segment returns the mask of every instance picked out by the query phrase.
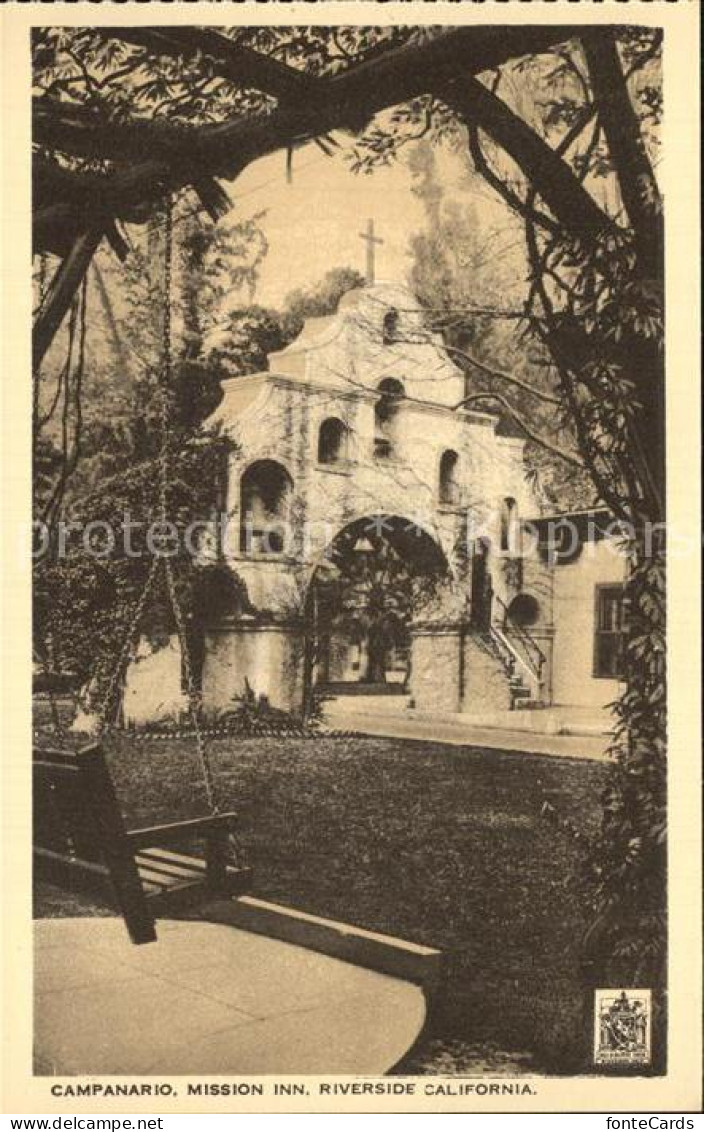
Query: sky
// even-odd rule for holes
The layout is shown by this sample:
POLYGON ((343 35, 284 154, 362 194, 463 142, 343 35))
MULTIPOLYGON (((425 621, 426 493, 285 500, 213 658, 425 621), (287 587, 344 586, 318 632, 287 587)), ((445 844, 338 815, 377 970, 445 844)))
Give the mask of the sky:
POLYGON ((373 218, 377 235, 385 242, 376 248, 376 279, 404 279, 409 268, 408 247, 410 234, 424 226, 423 204, 411 193, 411 176, 404 161, 377 170, 373 175, 353 174, 342 157, 327 158, 314 144, 295 151, 292 183, 287 183, 283 151, 252 163, 228 190, 234 204, 233 217, 244 219, 266 209, 267 216, 261 223, 269 241, 269 252, 262 266, 256 301, 276 307, 291 290, 317 283, 326 272, 336 266, 349 266, 365 272, 365 244, 358 234, 366 230, 368 219, 373 218))
MULTIPOLYGON (((270 244, 252 301, 240 291, 230 299, 237 306, 253 302, 279 310, 292 290, 315 287, 329 270, 346 266, 365 273, 366 245, 360 234, 366 231, 369 218, 373 219, 377 236, 384 242, 376 248, 376 281, 406 282, 413 264, 409 252, 412 235, 427 228, 424 206, 412 190, 413 180, 407 160, 414 146, 409 144, 397 162, 378 168, 370 175, 354 174, 342 156, 327 157, 312 142, 295 152, 292 183, 287 182, 284 150, 250 164, 235 181, 225 185, 233 210, 219 221, 223 228, 265 212, 259 222, 270 244)), ((468 178, 468 157, 445 146, 435 147, 437 170, 449 199, 479 205, 479 223, 490 229, 515 230, 515 219, 481 178, 468 178)), ((107 247, 98 254, 110 292, 112 308, 123 321, 130 316, 124 305, 125 290, 121 267, 107 247)), ((104 319, 97 288, 91 292, 93 326, 103 328, 96 348, 100 353, 106 341, 112 341, 110 326, 104 319)), ((63 364, 65 352, 64 335, 60 335, 47 363, 50 369, 63 364)), ((526 268, 519 254, 512 276, 516 286, 521 287, 526 268)), ((139 361, 128 340, 125 349, 136 366, 139 361)), ((144 229, 134 228, 129 231, 136 240, 144 229)), ((481 279, 477 280, 477 300, 481 302, 481 279)))
MULTIPOLYGON (((232 219, 242 220, 266 209, 266 218, 260 222, 269 242, 269 252, 262 266, 255 302, 278 307, 286 295, 295 288, 315 285, 330 268, 348 266, 365 273, 365 242, 359 237, 372 217, 376 233, 384 242, 376 248, 376 279, 404 282, 411 267, 409 248, 411 236, 426 226, 423 204, 412 191, 412 178, 405 158, 375 170, 372 175, 354 174, 341 156, 327 157, 312 143, 295 152, 292 183, 287 183, 283 151, 254 162, 226 189, 234 205, 232 219)), ((444 182, 460 191, 457 182, 466 169, 466 158, 441 147, 437 153, 444 182)), ((505 207, 494 198, 491 190, 482 189, 482 218, 494 226, 506 219, 505 207)))

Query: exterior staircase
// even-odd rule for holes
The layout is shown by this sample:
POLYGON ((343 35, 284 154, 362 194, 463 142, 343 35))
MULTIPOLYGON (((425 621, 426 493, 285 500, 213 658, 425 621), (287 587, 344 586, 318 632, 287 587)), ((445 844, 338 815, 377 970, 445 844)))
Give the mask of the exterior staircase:
POLYGON ((502 640, 491 631, 492 630, 475 630, 472 634, 474 640, 484 652, 500 665, 505 674, 508 684, 510 710, 528 706, 532 699, 531 689, 516 668, 515 657, 502 640))
POLYGON ((523 681, 521 676, 514 673, 509 678, 509 685, 512 709, 528 706, 532 700, 532 695, 531 690, 523 681))
POLYGON ((474 632, 475 639, 485 651, 499 661, 504 670, 508 683, 511 710, 543 706, 545 672, 547 659, 537 643, 527 629, 513 622, 506 606, 495 594, 493 599, 501 615, 500 623, 491 622, 484 628, 474 632))

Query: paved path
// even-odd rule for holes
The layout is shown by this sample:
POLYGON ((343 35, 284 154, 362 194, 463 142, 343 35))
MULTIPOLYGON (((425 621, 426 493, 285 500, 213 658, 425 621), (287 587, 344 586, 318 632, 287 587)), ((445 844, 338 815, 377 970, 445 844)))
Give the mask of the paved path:
POLYGON ((326 713, 326 722, 332 727, 344 730, 353 730, 374 736, 421 740, 515 752, 550 755, 572 758, 605 759, 610 738, 605 735, 550 735, 534 732, 475 726, 462 720, 428 719, 415 718, 410 714, 395 713, 390 711, 356 711, 347 707, 343 710, 336 706, 334 712, 326 713))
POLYGON ((393 1067, 413 1044, 426 1018, 423 992, 414 985, 297 947, 227 926, 191 921, 158 921, 159 941, 138 947, 130 944, 122 922, 114 918, 43 919, 35 923, 35 1031, 36 1071, 41 1075, 144 1074, 381 1074, 393 1067))

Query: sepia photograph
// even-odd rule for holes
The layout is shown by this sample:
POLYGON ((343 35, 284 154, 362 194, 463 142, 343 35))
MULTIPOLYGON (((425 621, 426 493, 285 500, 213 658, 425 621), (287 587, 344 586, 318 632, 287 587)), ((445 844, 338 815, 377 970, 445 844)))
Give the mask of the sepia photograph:
POLYGON ((423 1096, 518 1107, 542 1079, 663 1079, 672 1068, 668 1024, 668 482, 665 291, 666 30, 650 4, 644 23, 596 20, 555 5, 555 22, 486 11, 481 22, 415 20, 417 6, 362 5, 350 23, 322 4, 308 23, 254 10, 164 14, 60 23, 42 8, 31 29, 31 534, 23 568, 31 578, 32 1073, 52 1098, 134 1097, 150 1111, 160 1098, 258 1097, 423 1096))

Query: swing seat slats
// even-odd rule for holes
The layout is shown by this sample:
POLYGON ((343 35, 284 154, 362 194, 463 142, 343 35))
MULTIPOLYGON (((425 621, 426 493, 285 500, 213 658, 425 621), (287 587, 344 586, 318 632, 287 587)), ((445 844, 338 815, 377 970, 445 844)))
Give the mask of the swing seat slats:
MULTIPOLYGON (((197 857, 174 853, 174 860, 163 860, 163 850, 146 849, 137 854, 135 859, 141 876, 149 875, 149 879, 157 881, 164 887, 174 884, 190 882, 196 879, 200 882, 204 882, 207 876, 207 860, 197 857)), ((241 885, 242 876, 249 871, 225 864, 224 885, 241 885)))
POLYGON ((34 864, 36 877, 90 894, 119 907, 134 944, 156 940, 154 916, 190 907, 208 899, 241 894, 248 889, 252 871, 233 867, 228 860, 228 839, 237 817, 233 812, 130 831, 126 830, 102 746, 96 743, 78 752, 40 748, 33 752, 34 837, 34 864), (203 840, 203 855, 192 855, 183 847, 194 839, 203 840))
POLYGON ((207 860, 178 853, 178 862, 166 862, 157 855, 165 851, 147 849, 138 853, 135 859, 138 871, 144 887, 149 889, 149 900, 157 907, 185 908, 215 897, 240 895, 248 889, 251 876, 250 870, 226 866, 222 875, 213 880, 209 878, 207 860))
MULTIPOLYGON (((151 867, 165 873, 171 872, 175 875, 179 875, 184 867, 188 867, 193 859, 191 856, 161 847, 149 847, 148 856, 151 867)), ((140 852, 137 855, 138 860, 144 859, 144 854, 140 852)))

